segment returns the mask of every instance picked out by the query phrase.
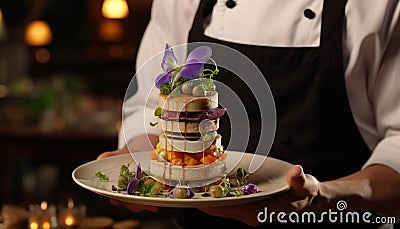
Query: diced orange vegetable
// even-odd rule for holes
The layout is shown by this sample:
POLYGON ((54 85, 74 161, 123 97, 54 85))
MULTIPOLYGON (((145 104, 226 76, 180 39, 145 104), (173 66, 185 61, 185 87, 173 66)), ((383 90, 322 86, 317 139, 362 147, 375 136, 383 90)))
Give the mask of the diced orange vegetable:
POLYGON ((200 161, 203 157, 203 153, 201 152, 199 153, 195 153, 191 154, 194 159, 200 161))
POLYGON ((174 152, 176 151, 172 152, 172 159, 179 159, 177 158, 182 159, 183 159, 184 155, 184 153, 182 152, 174 152))
POLYGON ((179 158, 174 158, 176 159, 172 159, 171 162, 172 165, 179 165, 177 166, 183 165, 183 160, 179 158))
POLYGON ((162 148, 161 149, 160 143, 157 143, 155 150, 157 153, 161 152, 162 148))
MULTIPOLYGON (((207 150, 203 153, 204 152, 192 153, 187 153, 172 151, 166 151, 165 159, 173 165, 181 165, 192 166, 201 164, 205 164, 206 165, 211 164, 220 158, 225 158, 225 154, 219 154, 217 155, 214 150, 207 150)), ((155 152, 152 152, 148 155, 153 159, 157 159, 158 155, 157 148, 161 148, 158 143, 155 152)))
POLYGON ((165 157, 167 161, 171 161, 172 159, 172 152, 170 151, 166 151, 166 157, 165 157))
POLYGON ((192 154, 186 153, 184 155, 184 159, 185 165, 190 166, 192 166, 200 164, 200 162, 193 157, 192 154))
POLYGON ((150 159, 153 160, 157 160, 158 159, 158 155, 155 151, 151 151, 149 154, 150 159))
POLYGON ((145 180, 144 183, 147 184, 151 184, 157 181, 151 178, 149 178, 145 180))
POLYGON ((184 153, 180 152, 172 152, 171 163, 171 164, 176 165, 182 165, 184 161, 184 153))
POLYGON ((208 155, 215 156, 214 153, 216 151, 212 150, 206 150, 204 154, 207 156, 208 155))
POLYGON ((200 160, 202 163, 206 165, 211 164, 216 161, 217 158, 210 155, 208 155, 206 156, 200 160))

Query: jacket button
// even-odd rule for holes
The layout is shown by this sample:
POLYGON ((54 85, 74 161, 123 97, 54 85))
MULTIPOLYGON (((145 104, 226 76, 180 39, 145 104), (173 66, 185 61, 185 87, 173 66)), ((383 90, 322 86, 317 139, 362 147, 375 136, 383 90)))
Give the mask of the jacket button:
POLYGON ((316 15, 315 12, 310 9, 306 9, 305 11, 304 9, 304 16, 309 19, 314 19, 316 15))
POLYGON ((236 6, 236 2, 233 0, 230 0, 226 1, 226 6, 231 9, 235 7, 236 6))

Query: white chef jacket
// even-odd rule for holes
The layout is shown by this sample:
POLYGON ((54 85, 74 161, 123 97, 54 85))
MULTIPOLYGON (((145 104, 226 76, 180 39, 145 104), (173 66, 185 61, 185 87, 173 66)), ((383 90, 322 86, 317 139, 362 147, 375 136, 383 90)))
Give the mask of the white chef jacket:
MULTIPOLYGON (((355 121, 362 136, 373 153, 364 166, 375 164, 384 164, 400 172, 400 4, 398 0, 348 0, 345 11, 346 17, 343 40, 345 81, 350 104, 355 121)), ((236 0, 237 5, 231 9, 225 7, 226 0, 218 0, 213 10, 211 23, 205 30, 205 35, 217 39, 244 44, 284 47, 318 47, 320 41, 323 0, 236 0), (315 18, 311 20, 303 16, 304 9, 311 9, 315 14, 315 18)), ((158 135, 160 131, 156 128, 149 127, 149 121, 156 121, 153 113, 158 104, 158 90, 153 90, 155 78, 162 72, 160 63, 162 55, 153 56, 163 52, 166 42, 172 46, 187 43, 188 35, 200 0, 153 0, 151 19, 142 39, 137 58, 136 68, 141 70, 135 76, 138 88, 137 93, 125 101, 123 109, 123 127, 120 133, 119 147, 123 147, 127 141, 134 136, 146 133, 158 135)), ((185 53, 176 53, 179 60, 184 60, 185 53)))

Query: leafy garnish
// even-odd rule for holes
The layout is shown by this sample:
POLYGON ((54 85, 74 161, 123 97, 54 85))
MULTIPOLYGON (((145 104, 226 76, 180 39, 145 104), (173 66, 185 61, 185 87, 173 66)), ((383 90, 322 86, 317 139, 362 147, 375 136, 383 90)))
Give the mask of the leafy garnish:
POLYGON ((163 83, 160 87, 160 93, 163 94, 170 94, 172 92, 172 88, 170 83, 163 83))
POLYGON ((213 197, 217 197, 215 198, 222 197, 233 196, 237 196, 253 194, 258 192, 258 188, 255 184, 249 183, 247 183, 247 179, 249 175, 247 171, 246 170, 242 168, 238 168, 235 174, 231 176, 227 177, 226 177, 217 185, 211 185, 208 189, 208 193, 213 197))
POLYGON ((109 181, 109 177, 104 174, 100 172, 98 172, 94 175, 99 178, 100 181, 103 181, 108 182, 109 181))
POLYGON ((157 107, 155 111, 154 112, 154 116, 160 116, 166 111, 160 107, 157 107))
POLYGON ((120 172, 118 180, 117 187, 123 190, 127 190, 126 189, 130 180, 135 176, 135 172, 133 170, 132 173, 129 169, 129 167, 132 162, 131 162, 126 165, 121 165, 120 170, 120 172))
POLYGON ((148 176, 143 176, 142 178, 138 180, 138 184, 136 186, 132 191, 133 192, 128 192, 128 194, 140 196, 155 197, 165 197, 167 196, 162 194, 162 193, 164 185, 163 184, 158 182, 152 178, 148 176))
MULTIPOLYGON (((126 165, 121 165, 117 188, 112 184, 112 190, 118 192, 125 191, 130 195, 150 197, 172 198, 185 199, 194 197, 194 190, 188 186, 179 185, 175 187, 170 187, 157 181, 153 178, 143 173, 139 164, 136 168, 136 172, 130 171, 129 168, 131 162, 126 165)), ((232 196, 237 196, 253 194, 258 192, 258 187, 254 184, 246 182, 249 175, 247 171, 242 168, 238 168, 235 174, 231 176, 222 178, 219 183, 206 186, 206 193, 202 195, 203 197, 210 196, 216 198, 232 196)), ((108 178, 103 174, 99 172, 95 175, 102 179, 106 177, 108 182, 108 178)))
POLYGON ((247 171, 246 170, 242 168, 238 168, 236 172, 236 177, 239 181, 241 185, 245 185, 247 183, 247 179, 249 175, 247 171))

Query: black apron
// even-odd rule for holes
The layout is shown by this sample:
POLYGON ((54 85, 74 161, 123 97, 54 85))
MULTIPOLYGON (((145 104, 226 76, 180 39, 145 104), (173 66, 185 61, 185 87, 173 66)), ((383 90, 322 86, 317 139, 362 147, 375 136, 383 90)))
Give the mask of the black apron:
MULTIPOLYGON (((345 85, 342 54, 342 45, 343 27, 345 20, 345 6, 348 0, 325 0, 323 7, 320 47, 269 47, 238 44, 214 39, 204 35, 204 28, 209 20, 215 1, 206 1, 202 0, 198 9, 189 36, 189 42, 210 42, 217 43, 231 47, 241 52, 252 60, 262 72, 270 87, 275 101, 277 116, 277 124, 276 135, 269 156, 302 165, 305 172, 313 175, 321 181, 335 179, 358 171, 371 155, 371 151, 364 142, 354 121, 348 101, 345 85)), ((227 71, 222 70, 215 79, 227 84, 234 89, 239 88, 239 96, 246 101, 248 111, 256 114, 250 117, 251 139, 247 148, 249 152, 255 149, 260 131, 260 125, 258 107, 251 104, 257 104, 251 101, 252 97, 251 90, 243 90, 244 85, 236 85, 227 71)), ((214 221, 210 225, 214 228, 216 221, 225 221, 223 225, 228 225, 226 220, 210 218, 201 222, 214 221)), ((224 139, 228 134, 221 133, 224 139)), ((224 124, 220 124, 223 133, 224 124)), ((244 228, 243 225, 233 228, 244 228)), ((188 226, 193 225, 189 222, 188 226)))

